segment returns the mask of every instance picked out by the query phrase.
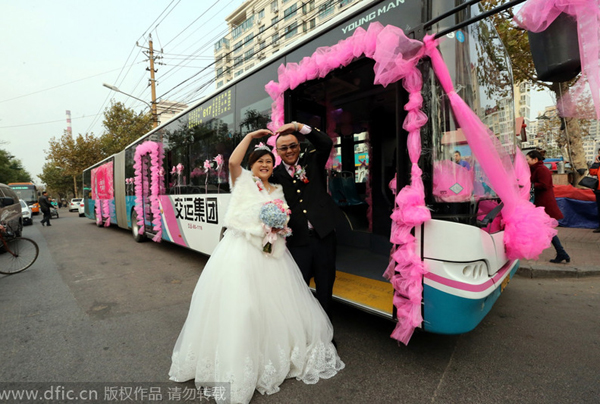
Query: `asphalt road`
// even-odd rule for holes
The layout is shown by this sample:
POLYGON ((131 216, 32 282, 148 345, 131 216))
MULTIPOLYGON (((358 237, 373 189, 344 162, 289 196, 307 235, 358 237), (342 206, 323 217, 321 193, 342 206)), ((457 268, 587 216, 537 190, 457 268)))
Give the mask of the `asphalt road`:
MULTIPOLYGON (((34 266, 20 274, 0 277, 0 347, 0 388, 4 382, 167 382, 171 351, 186 316, 191 295, 207 257, 167 243, 135 243, 129 232, 115 227, 98 229, 92 221, 61 209, 61 218, 53 221, 53 227, 41 227, 37 216, 33 225, 25 228, 24 235, 38 242, 41 254, 34 266)), ((576 279, 533 279, 515 277, 481 325, 473 332, 456 337, 416 332, 407 348, 388 338, 394 324, 336 303, 332 320, 341 357, 347 367, 334 378, 309 386, 295 380, 287 380, 276 395, 265 396, 255 393, 254 403, 600 403, 600 277, 576 279)))

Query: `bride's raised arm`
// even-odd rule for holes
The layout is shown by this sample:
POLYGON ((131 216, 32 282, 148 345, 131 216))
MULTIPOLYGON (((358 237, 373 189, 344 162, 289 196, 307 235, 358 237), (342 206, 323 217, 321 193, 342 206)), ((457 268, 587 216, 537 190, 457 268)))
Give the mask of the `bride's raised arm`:
POLYGON ((247 151, 252 139, 259 138, 267 136, 272 136, 273 134, 270 130, 266 129, 261 129, 256 131, 248 133, 241 141, 234 150, 229 159, 229 171, 231 176, 232 186, 234 185, 236 180, 242 172, 241 164, 247 151))

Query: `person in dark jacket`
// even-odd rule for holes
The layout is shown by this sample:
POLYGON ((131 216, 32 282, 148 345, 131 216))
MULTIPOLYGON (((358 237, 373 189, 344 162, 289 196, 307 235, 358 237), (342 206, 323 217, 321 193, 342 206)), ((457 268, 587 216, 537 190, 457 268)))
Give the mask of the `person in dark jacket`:
POLYGON ((47 191, 42 191, 42 195, 39 199, 40 210, 41 210, 43 214, 43 218, 41 222, 41 223, 43 227, 45 223, 46 224, 51 227, 50 220, 51 216, 50 207, 52 206, 50 200, 47 195, 47 191))
POLYGON ((333 145, 332 141, 325 133, 301 123, 293 122, 282 126, 275 132, 279 135, 276 141, 277 152, 283 161, 273 171, 274 180, 283 186, 284 195, 292 213, 288 225, 292 230, 292 234, 287 240, 287 247, 298 265, 307 284, 314 277, 317 298, 325 311, 329 314, 332 298, 332 294, 336 273, 336 252, 337 244, 335 230, 335 220, 337 207, 328 192, 325 167, 333 145), (300 145, 296 133, 302 134, 315 148, 300 156, 300 145))
MULTIPOLYGON (((543 207, 548 215, 558 221, 564 217, 557 204, 553 189, 552 176, 551 172, 543 163, 544 158, 539 151, 535 150, 527 153, 526 158, 531 170, 531 183, 534 189, 534 205, 543 207)), ((552 244, 555 249, 557 254, 555 258, 549 261, 553 263, 560 263, 563 261, 570 262, 570 257, 563 247, 557 235, 552 238, 552 244)))

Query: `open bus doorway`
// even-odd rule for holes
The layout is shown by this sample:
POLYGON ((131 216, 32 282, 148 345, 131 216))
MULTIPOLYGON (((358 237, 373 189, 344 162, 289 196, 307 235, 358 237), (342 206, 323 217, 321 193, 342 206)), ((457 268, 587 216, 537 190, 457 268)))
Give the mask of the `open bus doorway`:
POLYGON ((394 194, 388 185, 395 175, 397 163, 397 123, 396 115, 397 83, 386 88, 374 84, 373 60, 362 59, 344 68, 336 70, 323 79, 303 83, 289 94, 287 103, 289 120, 302 122, 328 133, 335 143, 328 175, 329 192, 339 208, 340 216, 336 227, 338 243, 337 264, 338 273, 334 290, 334 296, 387 316, 392 316, 392 287, 382 276, 389 262, 391 221, 390 215, 394 206, 394 194), (355 292, 360 289, 372 291, 364 296, 357 296, 355 292), (359 283, 362 287, 353 287, 359 283))

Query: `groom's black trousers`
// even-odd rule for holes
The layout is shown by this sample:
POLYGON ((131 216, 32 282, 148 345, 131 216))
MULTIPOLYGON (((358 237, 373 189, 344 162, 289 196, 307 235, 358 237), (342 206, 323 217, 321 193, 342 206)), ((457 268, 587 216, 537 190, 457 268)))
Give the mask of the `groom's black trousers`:
POLYGON ((333 285, 335 280, 336 270, 336 250, 337 242, 335 230, 320 240, 315 231, 310 231, 309 243, 307 245, 288 247, 289 250, 300 269, 307 286, 310 282, 310 279, 314 277, 316 288, 316 297, 327 314, 329 315, 331 306, 333 285))

